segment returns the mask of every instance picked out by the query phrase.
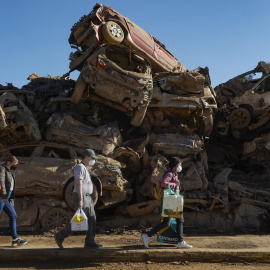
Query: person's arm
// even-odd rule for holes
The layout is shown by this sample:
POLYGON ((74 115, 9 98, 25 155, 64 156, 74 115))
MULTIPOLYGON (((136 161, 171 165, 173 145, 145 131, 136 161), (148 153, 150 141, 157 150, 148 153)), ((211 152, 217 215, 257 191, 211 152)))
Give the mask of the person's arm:
POLYGON ((171 172, 167 172, 164 176, 161 182, 161 187, 166 188, 168 188, 168 182, 170 185, 171 189, 174 189, 176 185, 174 182, 171 182, 173 177, 172 173, 171 172))
POLYGON ((82 179, 76 179, 76 188, 79 199, 79 203, 78 208, 81 209, 82 209, 83 205, 83 201, 82 190, 82 179))
POLYGON ((7 195, 5 183, 5 169, 2 165, 0 168, 0 179, 1 191, 3 203, 7 203, 7 195))

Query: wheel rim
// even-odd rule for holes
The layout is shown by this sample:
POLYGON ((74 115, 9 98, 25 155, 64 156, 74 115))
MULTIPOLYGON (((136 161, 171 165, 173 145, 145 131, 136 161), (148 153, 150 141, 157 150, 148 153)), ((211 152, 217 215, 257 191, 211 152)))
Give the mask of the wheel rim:
POLYGON ((117 38, 120 38, 122 34, 122 29, 120 29, 117 25, 113 24, 112 23, 109 27, 109 30, 112 35, 113 36, 117 38))
POLYGON ((69 222, 69 218, 67 214, 65 213, 63 209, 52 209, 50 213, 46 217, 44 223, 46 229, 49 230, 59 230, 65 227, 69 222))
POLYGON ((232 118, 233 122, 234 125, 238 127, 244 126, 247 122, 249 118, 250 117, 246 114, 248 113, 240 112, 236 112, 233 116, 232 118))

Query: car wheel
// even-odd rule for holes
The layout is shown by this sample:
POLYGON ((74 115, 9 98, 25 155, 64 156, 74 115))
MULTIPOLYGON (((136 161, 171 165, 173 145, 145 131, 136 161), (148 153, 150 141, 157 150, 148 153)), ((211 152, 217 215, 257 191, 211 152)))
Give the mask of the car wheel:
POLYGON ((117 43, 117 44, 121 43, 124 39, 124 32, 120 25, 112 21, 108 21, 102 28, 102 32, 104 39, 110 43, 117 43))
POLYGON ((69 213, 65 210, 59 207, 54 207, 47 211, 43 217, 42 216, 41 224, 42 228, 46 231, 59 231, 59 230, 64 228, 70 221, 70 217, 69 213))
MULTIPOLYGON (((73 180, 69 182, 65 188, 64 194, 64 198, 67 205, 73 210, 75 210, 75 206, 72 199, 72 195, 74 187, 74 180, 73 180)), ((92 192, 91 196, 94 204, 95 206, 98 200, 98 191, 94 183, 93 184, 93 194, 92 192)))
POLYGON ((234 109, 230 114, 229 119, 231 126, 237 129, 242 129, 246 127, 250 124, 251 120, 251 114, 247 109, 243 108, 236 108, 238 109, 234 109))

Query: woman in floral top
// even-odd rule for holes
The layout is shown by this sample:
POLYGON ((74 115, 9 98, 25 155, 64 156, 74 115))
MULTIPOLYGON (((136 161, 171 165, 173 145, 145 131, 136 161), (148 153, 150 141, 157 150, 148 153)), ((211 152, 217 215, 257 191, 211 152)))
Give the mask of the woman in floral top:
MULTIPOLYGON (((160 185, 164 188, 168 188, 168 184, 170 185, 171 189, 175 189, 176 186, 176 190, 179 194, 180 190, 180 182, 178 179, 178 175, 182 170, 182 162, 180 158, 176 157, 172 157, 169 163, 169 167, 162 180, 160 185)), ((149 249, 149 242, 151 237, 158 232, 167 227, 170 226, 171 220, 173 218, 165 217, 164 217, 162 222, 150 230, 148 233, 142 234, 142 238, 144 246, 149 249)), ((178 240, 178 243, 177 248, 192 248, 192 246, 187 244, 183 239, 183 225, 184 219, 182 218, 176 218, 177 225, 176 228, 178 240)))

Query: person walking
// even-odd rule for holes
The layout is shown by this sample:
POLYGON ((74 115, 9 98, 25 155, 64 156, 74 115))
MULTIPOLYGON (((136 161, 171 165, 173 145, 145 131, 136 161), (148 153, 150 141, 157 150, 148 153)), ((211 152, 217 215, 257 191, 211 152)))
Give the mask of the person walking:
POLYGON ((4 164, 0 168, 0 188, 1 192, 0 203, 0 214, 3 210, 8 215, 9 219, 9 228, 11 233, 12 239, 12 246, 14 247, 22 245, 27 244, 27 240, 19 238, 17 232, 17 227, 16 222, 17 216, 16 212, 14 208, 15 188, 15 179, 13 173, 18 163, 18 159, 14 155, 6 157, 4 164))
MULTIPOLYGON (((180 182, 178 179, 178 175, 182 170, 182 162, 180 158, 176 157, 172 157, 169 162, 169 167, 167 171, 164 175, 162 180, 161 181, 160 186, 164 188, 168 188, 168 184, 170 185, 171 189, 175 189, 177 186, 176 190, 178 194, 180 191, 180 182)), ((149 242, 151 237, 158 232, 163 229, 169 226, 170 226, 171 220, 173 218, 165 217, 164 217, 162 222, 153 228, 147 233, 141 235, 145 248, 149 248, 149 242)), ((176 229, 178 240, 177 248, 192 248, 192 246, 187 244, 184 240, 183 237, 183 226, 184 218, 176 218, 176 229)))
MULTIPOLYGON (((86 215, 88 219, 88 229, 85 240, 85 244, 84 248, 99 248, 103 246, 95 242, 96 222, 96 218, 93 201, 91 195, 93 191, 93 185, 90 174, 86 166, 90 165, 93 166, 97 157, 92 149, 85 149, 82 155, 82 159, 81 163, 77 164, 74 170, 74 179, 75 179, 73 192, 72 199, 75 205, 76 209, 82 209, 86 215)), ((65 228, 54 234, 54 238, 59 248, 63 249, 63 243, 64 239, 71 235, 71 222, 65 228)))

